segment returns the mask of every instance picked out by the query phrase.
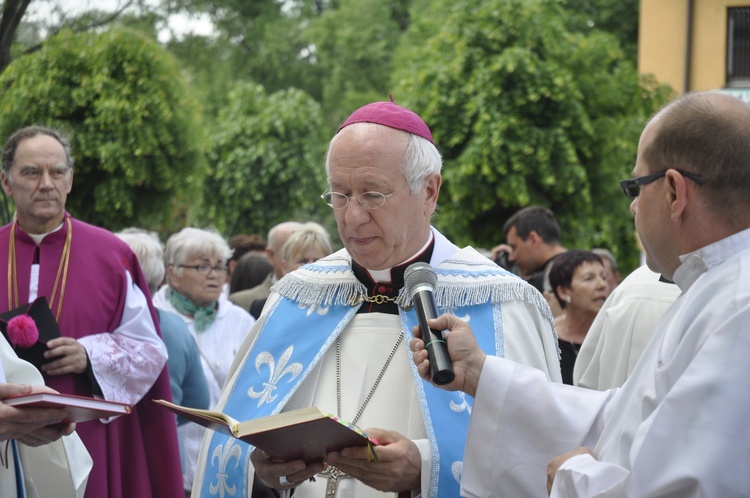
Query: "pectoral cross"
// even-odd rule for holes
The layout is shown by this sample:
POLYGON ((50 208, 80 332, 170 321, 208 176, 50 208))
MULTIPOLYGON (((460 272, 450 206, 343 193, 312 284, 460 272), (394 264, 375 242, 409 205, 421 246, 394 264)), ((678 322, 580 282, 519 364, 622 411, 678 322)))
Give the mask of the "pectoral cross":
POLYGON ((344 479, 349 477, 349 475, 330 465, 326 470, 318 474, 327 478, 327 482, 325 498, 335 498, 337 493, 337 487, 339 479, 344 479))

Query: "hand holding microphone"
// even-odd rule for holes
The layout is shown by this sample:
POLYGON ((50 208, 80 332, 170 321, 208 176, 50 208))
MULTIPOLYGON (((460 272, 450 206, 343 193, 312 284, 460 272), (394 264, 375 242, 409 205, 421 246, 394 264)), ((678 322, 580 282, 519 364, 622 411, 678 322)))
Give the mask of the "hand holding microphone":
POLYGON ((411 265, 405 270, 405 284, 413 302, 418 318, 421 333, 429 359, 431 379, 437 385, 445 385, 451 383, 455 377, 452 367, 452 362, 448 352, 447 346, 442 332, 428 327, 427 321, 438 317, 437 309, 434 298, 434 294, 437 282, 437 277, 431 266, 426 263, 419 262, 411 265))

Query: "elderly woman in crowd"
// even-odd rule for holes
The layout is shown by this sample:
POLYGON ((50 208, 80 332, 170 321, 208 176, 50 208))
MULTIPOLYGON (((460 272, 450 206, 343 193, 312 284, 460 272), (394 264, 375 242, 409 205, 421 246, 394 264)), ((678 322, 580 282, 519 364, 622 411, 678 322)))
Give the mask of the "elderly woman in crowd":
POLYGON ((573 384, 573 371, 576 358, 581 345, 590 327, 610 292, 606 270, 600 257, 589 251, 571 250, 557 256, 550 270, 549 279, 556 298, 564 313, 556 318, 555 324, 559 338, 559 346, 561 350, 561 370, 563 383, 573 384))
MULTIPOLYGON (((168 351, 168 366, 173 402, 187 407, 205 409, 209 407, 210 399, 207 381, 202 368, 200 354, 193 336, 179 315, 155 306, 163 339, 168 351)), ((138 228, 129 228, 115 234, 130 246, 137 258, 148 284, 151 295, 155 295, 164 279, 165 271, 162 245, 156 236, 138 228)), ((185 452, 182 438, 178 436, 183 472, 185 469, 185 452)), ((178 417, 177 422, 179 426, 188 421, 178 417)))
MULTIPOLYGON (((203 372, 208 383, 210 395, 210 409, 216 405, 229 368, 240 345, 255 321, 251 315, 241 308, 234 305, 223 296, 222 290, 227 274, 227 262, 231 255, 231 249, 222 236, 213 231, 194 228, 186 228, 168 238, 165 255, 167 285, 161 288, 154 297, 154 306, 179 314, 195 338, 200 353, 203 372)), ((178 427, 185 451, 184 489, 191 490, 198 452, 206 429, 196 424, 189 423, 178 427)))

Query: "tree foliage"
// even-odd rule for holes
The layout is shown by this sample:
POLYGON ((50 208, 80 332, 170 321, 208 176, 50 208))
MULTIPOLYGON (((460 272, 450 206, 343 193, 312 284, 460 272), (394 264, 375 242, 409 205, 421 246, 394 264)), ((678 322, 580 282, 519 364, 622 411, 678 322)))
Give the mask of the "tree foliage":
POLYGON ((573 30, 582 32, 594 30, 599 30, 607 32, 616 36, 625 54, 625 57, 635 63, 637 59, 637 51, 639 16, 639 0, 564 0, 566 24, 573 30))
POLYGON ((147 4, 147 0, 123 0, 117 3, 112 10, 101 9, 98 5, 80 13, 71 15, 66 8, 65 3, 59 0, 4 0, 0 5, 0 74, 4 71, 13 59, 37 51, 43 46, 45 39, 53 36, 64 29, 68 29, 76 33, 91 32, 112 24, 120 19, 121 14, 130 9, 137 9, 140 16, 149 17, 153 15, 151 7, 147 4), (27 22, 27 12, 44 13, 46 17, 27 22))
POLYGON ((321 96, 322 68, 318 65, 305 32, 309 23, 323 12, 326 7, 311 1, 293 1, 260 0, 249 2, 242 0, 172 0, 170 10, 195 14, 207 14, 213 22, 215 29, 213 37, 201 41, 199 37, 190 36, 170 41, 169 46, 202 84, 198 88, 217 90, 207 94, 208 111, 213 113, 226 103, 227 91, 235 81, 252 81, 261 85, 270 93, 283 89, 294 88, 302 89, 320 102, 321 96), (217 69, 224 78, 215 78, 217 69))
POLYGON ((406 9, 406 3, 402 0, 352 0, 342 3, 338 8, 328 10, 317 19, 313 20, 307 32, 311 44, 315 49, 316 65, 322 69, 322 101, 328 125, 335 128, 355 109, 369 102, 387 99, 390 88, 391 60, 399 42, 400 36, 410 22, 406 9))
MULTIPOLYGON (((250 2, 243 0, 125 0, 131 8, 110 13, 94 9, 61 23, 80 30, 112 21, 137 27, 151 40, 171 13, 208 14, 216 27, 213 35, 174 38, 165 45, 180 64, 161 54, 159 65, 142 62, 155 48, 135 54, 134 42, 119 48, 98 46, 102 39, 113 45, 123 31, 78 38, 69 33, 52 37, 42 57, 16 61, 18 69, 1 80, 8 88, 0 106, 3 133, 22 123, 41 120, 73 130, 79 163, 71 206, 83 211, 88 219, 112 227, 131 224, 213 224, 226 233, 262 232, 279 220, 293 218, 329 221, 332 217, 317 196, 324 187, 323 154, 326 141, 349 111, 393 93, 396 101, 421 113, 430 125, 445 158, 444 183, 436 225, 459 242, 488 246, 502 241, 501 224, 520 207, 538 203, 553 208, 563 225, 565 245, 572 247, 606 246, 632 267, 636 258, 631 218, 616 183, 632 169, 638 137, 646 118, 667 99, 668 91, 651 80, 639 78, 635 68, 638 0, 261 0, 250 2), (207 155, 202 153, 194 118, 197 107, 201 126, 211 134, 207 155), (207 178, 201 166, 201 157, 211 166, 207 178)), ((15 46, 14 56, 37 45, 34 30, 15 46)), ((29 5, 28 0, 5 2, 21 12, 29 5)))
POLYGON ((303 92, 293 89, 267 94, 261 85, 249 83, 239 83, 230 91, 228 107, 221 112, 215 130, 210 139, 208 157, 213 170, 205 182, 205 203, 208 220, 225 234, 248 233, 264 233, 276 223, 290 219, 319 221, 330 216, 328 209, 319 197, 325 187, 324 153, 326 141, 320 105, 303 92))
POLYGON ((75 215, 89 222, 117 230, 131 224, 153 229, 178 226, 187 216, 185 205, 195 195, 190 180, 204 165, 196 117, 179 69, 174 60, 162 47, 138 33, 125 29, 114 29, 103 33, 77 35, 65 30, 46 42, 42 50, 16 60, 0 77, 3 97, 0 101, 0 136, 6 137, 21 125, 38 124, 59 128, 69 133, 76 163, 73 191, 66 206, 75 215))
POLYGON ((0 12, 0 74, 8 66, 11 60, 11 51, 15 36, 22 19, 32 0, 4 0, 0 12))
POLYGON ((421 113, 431 127, 445 160, 444 181, 437 224, 459 242, 490 246, 503 240, 502 224, 515 210, 534 203, 552 208, 563 226, 563 240, 569 247, 607 247, 632 266, 637 255, 627 200, 619 192, 617 180, 628 176, 634 162, 638 136, 647 117, 665 101, 665 89, 640 82, 634 65, 626 59, 615 37, 600 31, 584 33, 567 30, 562 4, 553 0, 487 0, 480 2, 447 0, 426 5, 414 29, 403 41, 394 76, 399 95, 408 96, 408 104, 421 113))

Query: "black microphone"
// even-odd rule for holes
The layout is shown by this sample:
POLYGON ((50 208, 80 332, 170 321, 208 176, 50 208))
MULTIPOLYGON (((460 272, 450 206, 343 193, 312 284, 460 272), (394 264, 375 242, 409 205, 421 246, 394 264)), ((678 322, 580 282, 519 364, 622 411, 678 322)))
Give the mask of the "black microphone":
POLYGON ((455 376, 445 340, 442 332, 428 327, 427 320, 437 318, 438 314, 434 298, 434 294, 437 282, 437 277, 430 264, 419 262, 410 265, 406 270, 404 276, 407 289, 412 299, 418 318, 422 338, 426 347, 430 364, 430 372, 432 380, 436 385, 443 385, 448 384, 454 380, 455 376))

